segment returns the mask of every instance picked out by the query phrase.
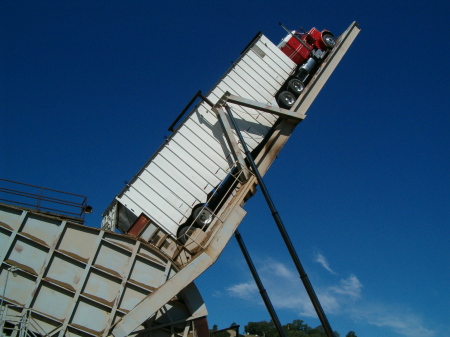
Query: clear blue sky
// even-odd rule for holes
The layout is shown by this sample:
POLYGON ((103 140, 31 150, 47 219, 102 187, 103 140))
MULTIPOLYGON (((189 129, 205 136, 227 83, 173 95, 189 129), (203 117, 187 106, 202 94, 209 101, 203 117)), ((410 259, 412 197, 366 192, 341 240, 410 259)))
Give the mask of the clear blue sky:
MULTIPOLYGON (((450 254, 449 250, 450 188, 449 22, 450 4, 445 1, 226 1, 161 2, 151 1, 4 1, 0 2, 0 177, 86 195, 96 212, 87 218, 87 225, 99 227, 103 210, 162 142, 172 121, 198 90, 208 91, 260 29, 276 44, 284 35, 278 21, 292 28, 326 28, 339 35, 355 19, 363 30, 266 176, 266 182, 294 244, 332 325, 343 336, 352 329, 361 337, 391 336, 396 337, 446 336, 450 328, 450 254)), ((263 199, 260 193, 245 206, 248 214, 239 228, 283 323, 301 318, 313 327, 319 324, 263 199)), ((238 247, 232 239, 217 263, 196 281, 209 310, 209 323, 224 328, 235 322, 243 326, 249 321, 269 320, 238 247)))

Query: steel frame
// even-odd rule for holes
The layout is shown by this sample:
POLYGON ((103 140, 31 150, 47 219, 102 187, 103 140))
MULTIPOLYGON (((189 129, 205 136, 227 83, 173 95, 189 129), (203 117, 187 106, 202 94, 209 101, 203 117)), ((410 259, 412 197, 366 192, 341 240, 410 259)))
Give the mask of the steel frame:
MULTIPOLYGON (((155 313, 159 308, 163 306, 166 300, 177 293, 209 267, 218 257, 245 214, 241 206, 245 201, 248 193, 254 189, 258 179, 252 174, 237 190, 235 195, 230 198, 220 211, 219 217, 223 220, 212 225, 212 229, 208 241, 204 243, 205 248, 203 252, 199 252, 194 259, 172 278, 145 299, 134 309, 124 316, 111 332, 114 337, 124 337, 133 331, 137 325, 155 313)), ((267 142, 255 161, 259 172, 263 176, 281 149, 289 138, 298 123, 304 118, 306 111, 321 89, 316 87, 325 83, 359 32, 360 31, 355 21, 339 38, 336 46, 309 83, 307 90, 296 102, 293 108, 289 111, 257 102, 252 102, 230 95, 224 95, 222 102, 215 106, 216 112, 224 106, 226 102, 249 104, 257 108, 270 113, 276 113, 280 116, 284 117, 267 142)), ((225 132, 231 136, 234 131, 227 126, 225 132)), ((234 149, 236 158, 242 155, 242 151, 234 149)), ((230 142, 235 143, 234 136, 230 138, 230 142)), ((222 120, 229 117, 222 114, 222 120)), ((240 166, 245 167, 241 160, 240 166)))
MULTIPOLYGON (((225 107, 234 129, 243 148, 248 162, 260 186, 275 221, 293 261, 314 308, 328 337, 333 337, 334 333, 309 279, 303 267, 277 210, 270 196, 257 166, 248 149, 230 108, 227 103, 232 103, 259 110, 275 114, 281 117, 288 122, 298 122, 306 118, 305 113, 308 108, 321 89, 320 83, 324 84, 333 71, 337 64, 346 52, 346 48, 336 48, 328 61, 324 65, 321 73, 323 77, 319 76, 315 76, 313 81, 307 86, 310 90, 299 98, 291 111, 263 104, 232 95, 227 91, 214 107, 216 111, 223 113, 223 107, 225 107), (302 111, 298 111, 302 106, 302 102, 306 104, 302 111), (294 119, 289 121, 290 117, 294 119)), ((254 267, 238 231, 236 229, 236 236, 249 266, 260 291, 267 308, 278 328, 280 335, 284 335, 270 301, 254 267)), ((354 22, 345 33, 339 42, 341 46, 353 41, 359 33, 359 29, 354 22)), ((236 157, 243 157, 236 145, 232 147, 236 157)), ((224 130, 227 134, 231 134, 233 130, 224 122, 223 127, 228 129, 224 130)))
MULTIPOLYGON (((178 269, 170 258, 147 243, 132 238, 69 222, 50 216, 22 210, 14 206, 6 206, 2 205, 0 209, 0 231, 2 242, 0 250, 3 289, 1 303, 5 310, 1 310, 0 326, 7 322, 16 326, 11 336, 31 335, 35 333, 43 334, 38 322, 47 322, 44 330, 48 336, 66 336, 72 332, 76 335, 96 335, 107 336, 110 328, 114 323, 113 318, 125 315, 131 309, 129 289, 135 289, 142 294, 151 292, 153 288, 145 284, 151 284, 157 287, 168 280, 178 269), (80 310, 83 303, 86 315, 86 306, 93 305, 94 317, 98 318, 100 310, 105 320, 103 329, 92 329, 96 324, 88 314, 83 321, 75 317, 80 310), (17 281, 6 283, 10 267, 17 269, 17 281), (144 283, 141 279, 152 268, 157 268, 158 272, 144 283), (29 259, 32 249, 39 250, 39 256, 29 259), (59 308, 59 313, 46 312, 46 307, 59 308), (27 287, 21 288, 25 281, 27 287), (98 293, 92 291, 96 286, 98 293), (28 321, 34 325, 25 325, 28 321), (93 244, 85 243, 86 239, 93 244)), ((177 312, 172 320, 169 314, 164 316, 164 325, 181 324, 192 328, 192 320, 206 316, 207 312, 200 295, 194 284, 179 293, 184 302, 171 299, 164 304, 170 312, 177 312)), ((163 331, 156 325, 153 330, 163 331)))
MULTIPOLYGON (((264 175, 276 156, 289 138, 298 123, 304 119, 307 110, 359 32, 358 24, 354 23, 339 38, 336 46, 321 66, 291 110, 282 109, 271 105, 249 100, 226 93, 212 109, 218 114, 234 159, 245 174, 233 193, 228 196, 209 229, 207 235, 201 243, 201 248, 178 273, 169 272, 170 267, 165 265, 166 282, 154 289, 128 312, 120 311, 121 317, 117 322, 107 321, 113 325, 102 332, 104 336, 112 335, 116 337, 142 332, 147 329, 137 331, 139 326, 161 310, 181 291, 190 298, 190 317, 186 318, 186 330, 190 321, 205 317, 207 312, 192 281, 214 263, 239 225, 246 213, 242 207, 249 195, 254 193, 255 187, 259 182, 255 174, 264 175), (243 140, 236 141, 235 134, 240 135, 239 129, 233 125, 233 116, 228 104, 236 104, 279 116, 281 120, 254 161, 255 167, 252 173, 248 170, 245 157, 241 147, 246 147, 243 140)), ((120 292, 124 292, 125 283, 129 282, 126 272, 119 276, 109 271, 102 270, 93 264, 94 259, 100 254, 99 245, 103 243, 125 253, 129 258, 130 266, 138 256, 139 247, 147 244, 138 242, 133 248, 123 246, 123 242, 112 238, 115 234, 102 232, 95 240, 95 252, 88 258, 77 261, 84 269, 79 282, 85 284, 88 270, 107 274, 117 283, 121 282, 120 292)), ((45 280, 42 276, 49 267, 50 251, 74 260, 79 258, 68 255, 59 248, 55 249, 63 239, 63 233, 74 225, 64 221, 51 244, 41 244, 42 239, 34 244, 46 251, 48 255, 34 277, 34 292, 43 282, 51 284, 53 280, 45 280)), ((18 218, 14 228, 7 226, 2 229, 10 237, 5 240, 8 249, 4 249, 1 257, 4 265, 12 265, 5 259, 11 250, 16 239, 31 242, 33 237, 22 232, 28 212, 24 211, 18 218)), ((61 324, 52 332, 63 336, 67 329, 80 329, 69 323, 76 311, 75 302, 82 299, 104 306, 99 300, 80 293, 81 285, 73 294, 67 316, 59 320, 61 324)), ((120 303, 116 302, 111 308, 117 312, 120 303)), ((86 232, 96 232, 99 230, 85 228, 86 232)), ((52 284, 56 287, 64 288, 64 285, 52 284)), ((26 270, 20 273, 30 275, 26 270)), ((130 239, 120 236, 124 241, 130 239)), ((163 255, 164 250, 158 247, 163 255)), ((27 304, 31 303, 28 298, 27 304)))

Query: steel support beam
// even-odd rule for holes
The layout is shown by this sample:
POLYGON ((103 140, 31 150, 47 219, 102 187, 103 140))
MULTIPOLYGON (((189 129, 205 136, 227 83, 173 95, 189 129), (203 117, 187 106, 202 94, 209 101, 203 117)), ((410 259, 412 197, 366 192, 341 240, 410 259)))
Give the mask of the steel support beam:
POLYGON ((215 106, 217 108, 223 106, 227 103, 231 103, 257 110, 269 113, 276 115, 285 119, 291 119, 297 123, 304 119, 307 116, 302 112, 292 111, 281 108, 276 105, 273 105, 269 103, 263 103, 240 97, 233 95, 227 91, 221 98, 215 106))
MULTIPOLYGON (((127 267, 127 270, 123 273, 122 280, 118 293, 116 298, 122 298, 122 295, 125 290, 126 281, 130 274, 133 266, 134 266, 134 262, 138 252, 139 251, 141 242, 139 241, 138 240, 133 248, 132 254, 130 258, 130 262, 127 267)), ((108 321, 107 326, 111 326, 113 323, 114 318, 120 303, 118 300, 116 300, 111 310, 108 321)), ((102 337, 106 337, 108 333, 107 329, 106 328, 102 335, 102 337)), ((171 265, 169 261, 167 265, 171 265)))
POLYGON ((101 247, 102 240, 105 234, 105 231, 100 231, 94 243, 95 251, 88 260, 79 282, 84 286, 80 286, 73 296, 68 309, 67 310, 67 314, 65 319, 62 325, 62 328, 57 337, 62 337, 66 336, 69 323, 75 312, 79 297, 80 297, 83 289, 86 284, 90 271, 91 273, 91 268, 94 263, 96 257, 101 247))
MULTIPOLYGON (((111 332, 114 337, 124 337, 130 334, 143 322, 151 317, 162 307, 215 262, 227 243, 242 220, 246 213, 240 206, 234 205, 234 212, 230 213, 222 225, 220 230, 216 231, 208 247, 184 268, 149 295, 131 311, 124 316, 117 324, 111 332)), ((253 183, 252 178, 249 184, 253 183)), ((241 201, 241 198, 236 199, 241 201)))
POLYGON ((244 148, 245 153, 252 170, 256 177, 259 185, 273 216, 282 237, 300 276, 301 279, 316 312, 328 337, 334 337, 333 332, 326 316, 316 294, 302 265, 278 212, 272 200, 258 169, 245 142, 237 124, 229 107, 225 106, 233 126, 244 148))
POLYGON ((225 112, 222 107, 219 106, 211 108, 216 114, 224 133, 226 139, 230 148, 230 151, 232 155, 234 160, 237 164, 239 169, 242 173, 242 177, 241 181, 248 179, 249 173, 246 165, 241 151, 235 138, 226 113, 225 112))
POLYGON ((264 287, 262 282, 250 256, 240 233, 237 228, 235 232, 235 237, 242 252, 254 279, 267 310, 268 310, 272 320, 274 323, 280 337, 286 337, 286 334, 281 324, 270 299, 265 288, 264 287))

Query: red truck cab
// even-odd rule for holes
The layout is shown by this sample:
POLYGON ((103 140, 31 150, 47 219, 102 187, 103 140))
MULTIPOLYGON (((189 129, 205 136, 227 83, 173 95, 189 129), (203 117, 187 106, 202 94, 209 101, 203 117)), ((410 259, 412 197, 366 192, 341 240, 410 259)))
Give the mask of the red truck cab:
POLYGON ((283 26, 289 34, 279 43, 278 48, 295 63, 298 65, 293 75, 289 78, 276 95, 279 106, 288 109, 292 107, 296 99, 302 92, 317 69, 319 64, 327 57, 328 51, 334 47, 336 43, 332 34, 327 30, 319 31, 315 27, 306 32, 301 33, 296 31, 290 31, 283 26))
POLYGON ((293 31, 282 40, 278 46, 280 50, 297 64, 300 65, 308 59, 313 50, 319 50, 324 51, 334 47, 335 42, 333 36, 329 31, 325 30, 321 32, 315 28, 313 28, 306 33, 302 33, 295 31, 293 31), (299 42, 303 40, 303 43, 299 42))

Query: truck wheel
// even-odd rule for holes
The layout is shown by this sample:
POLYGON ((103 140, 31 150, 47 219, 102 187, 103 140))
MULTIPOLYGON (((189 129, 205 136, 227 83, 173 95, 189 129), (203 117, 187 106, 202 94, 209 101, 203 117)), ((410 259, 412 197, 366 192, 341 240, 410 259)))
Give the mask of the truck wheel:
POLYGON ((294 78, 290 80, 287 85, 288 90, 294 94, 294 95, 299 96, 302 91, 303 91, 305 86, 304 86, 303 82, 296 78, 294 78))
POLYGON ((324 34, 322 38, 323 38, 323 41, 328 48, 330 49, 334 48, 335 44, 336 44, 335 40, 332 35, 328 34, 324 34))
POLYGON ((192 233, 195 229, 194 227, 191 227, 187 225, 182 225, 178 230, 177 235, 178 241, 184 245, 187 242, 188 238, 192 233))
POLYGON ((213 213, 211 209, 207 207, 206 206, 205 204, 201 204, 199 205, 198 205, 193 209, 192 216, 195 221, 196 225, 200 228, 204 229, 212 222, 213 218, 213 213))
POLYGON ((282 91, 278 96, 277 102, 279 106, 280 106, 283 108, 290 109, 293 105, 294 104, 296 99, 294 95, 291 92, 287 91, 282 91))

